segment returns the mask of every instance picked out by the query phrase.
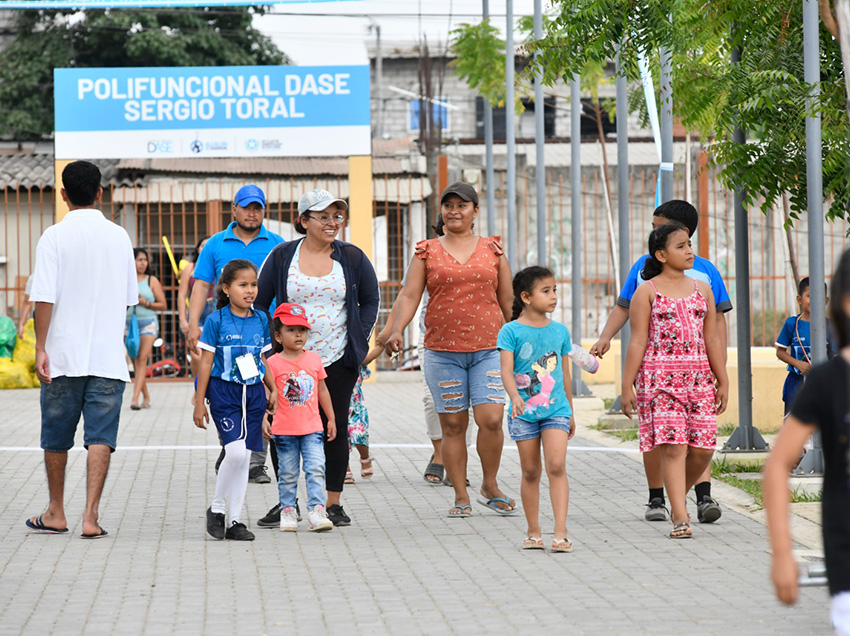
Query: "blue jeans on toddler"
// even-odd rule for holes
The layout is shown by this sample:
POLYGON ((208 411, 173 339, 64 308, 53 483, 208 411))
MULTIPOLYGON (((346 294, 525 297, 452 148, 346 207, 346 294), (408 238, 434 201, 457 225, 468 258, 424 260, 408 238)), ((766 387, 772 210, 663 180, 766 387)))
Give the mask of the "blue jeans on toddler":
POLYGON ((281 508, 294 507, 296 503, 297 484, 299 475, 299 459, 302 460, 305 477, 308 502, 308 510, 317 505, 325 506, 325 470, 324 431, 320 431, 300 436, 278 435, 273 436, 278 458, 278 485, 281 508))

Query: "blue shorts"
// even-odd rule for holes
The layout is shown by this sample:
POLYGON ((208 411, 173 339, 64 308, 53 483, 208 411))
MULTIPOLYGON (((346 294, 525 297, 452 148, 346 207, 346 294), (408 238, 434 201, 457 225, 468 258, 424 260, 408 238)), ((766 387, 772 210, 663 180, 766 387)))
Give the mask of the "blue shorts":
POLYGON ((794 399, 797 393, 804 383, 805 379, 804 376, 789 372, 783 387, 782 396, 784 404, 784 414, 786 417, 789 413, 794 399))
POLYGON ((470 406, 485 404, 505 404, 506 398, 501 376, 499 351, 495 349, 472 352, 448 352, 425 349, 424 356, 425 380, 431 393, 438 413, 454 413, 468 410, 470 406))
POLYGON ((84 422, 84 446, 105 445, 115 451, 119 419, 126 382, 122 380, 92 376, 71 377, 61 376, 52 379, 51 383, 41 385, 41 449, 51 452, 65 452, 73 448, 76 429, 82 415, 84 422))
MULTIPOLYGON (((149 318, 143 318, 137 317, 139 328, 139 332, 140 336, 151 336, 155 338, 158 336, 159 331, 157 318, 153 317, 149 318)), ((125 324, 125 339, 130 327, 131 318, 127 318, 125 324)))
POLYGON ((206 397, 209 401, 210 415, 217 429, 223 445, 243 439, 248 449, 259 452, 263 451, 262 434, 262 422, 267 406, 267 399, 263 383, 248 385, 225 381, 217 378, 210 378, 206 397), (243 389, 246 409, 243 420, 243 389))
POLYGON ((514 441, 521 441, 539 438, 543 430, 551 429, 562 430, 569 434, 571 427, 571 418, 564 416, 551 417, 535 422, 529 422, 520 418, 508 417, 508 429, 510 437, 514 441))

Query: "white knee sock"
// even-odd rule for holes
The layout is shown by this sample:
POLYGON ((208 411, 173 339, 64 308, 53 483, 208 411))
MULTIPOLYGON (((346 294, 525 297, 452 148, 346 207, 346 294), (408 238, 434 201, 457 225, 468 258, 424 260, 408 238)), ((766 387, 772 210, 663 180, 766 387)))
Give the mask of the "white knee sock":
POLYGON ((228 525, 239 521, 247 490, 250 456, 250 452, 246 448, 244 440, 239 440, 225 445, 225 457, 220 466, 217 478, 214 499, 211 506, 212 511, 216 513, 225 513, 226 509, 225 499, 229 497, 230 516, 228 525))

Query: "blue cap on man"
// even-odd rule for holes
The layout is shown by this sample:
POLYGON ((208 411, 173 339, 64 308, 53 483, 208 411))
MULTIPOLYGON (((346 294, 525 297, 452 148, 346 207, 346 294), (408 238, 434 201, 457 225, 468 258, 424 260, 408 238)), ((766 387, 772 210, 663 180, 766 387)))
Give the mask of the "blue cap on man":
POLYGON ((233 202, 234 206, 245 207, 254 202, 259 203, 264 209, 266 206, 266 202, 264 192, 256 185, 249 184, 240 188, 234 197, 233 202))

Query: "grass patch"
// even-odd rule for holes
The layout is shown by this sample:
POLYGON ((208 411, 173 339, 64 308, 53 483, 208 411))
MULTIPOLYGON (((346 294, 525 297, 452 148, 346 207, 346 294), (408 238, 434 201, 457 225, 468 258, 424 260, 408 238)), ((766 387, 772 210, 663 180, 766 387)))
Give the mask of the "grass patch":
POLYGON ((616 400, 616 398, 603 398, 603 404, 606 411, 609 411, 613 405, 616 400))
POLYGON ((618 438, 622 441, 633 441, 638 439, 638 428, 616 429, 606 428, 603 424, 597 423, 587 426, 590 428, 618 438))
POLYGON ((611 430, 604 430, 608 434, 617 437, 622 441, 634 441, 638 439, 638 429, 615 429, 611 430))
POLYGON ((712 477, 719 478, 724 475, 732 473, 760 473, 762 468, 759 464, 749 464, 730 461, 728 456, 724 455, 721 459, 712 459, 711 466, 711 471, 712 477))
POLYGON ((799 488, 795 488, 791 493, 791 497, 790 499, 791 503, 813 503, 822 501, 822 491, 820 491, 813 493, 803 490, 799 488))
POLYGON ((733 486, 751 495, 759 508, 763 507, 763 494, 761 481, 757 480, 741 478, 734 474, 726 473, 721 473, 715 476, 714 471, 711 476, 718 480, 733 486))

